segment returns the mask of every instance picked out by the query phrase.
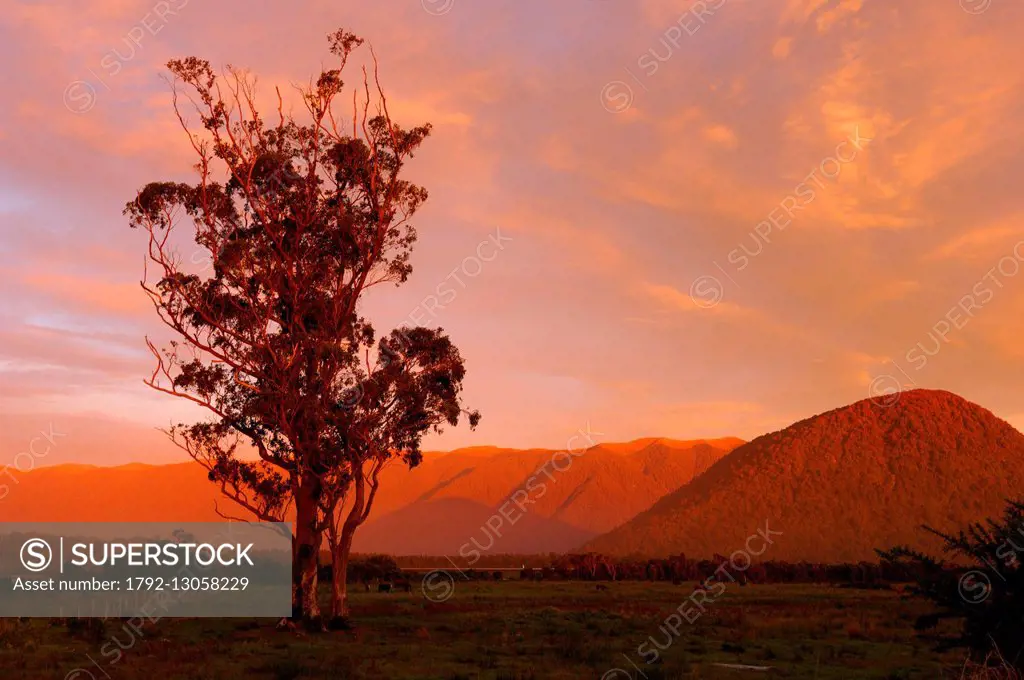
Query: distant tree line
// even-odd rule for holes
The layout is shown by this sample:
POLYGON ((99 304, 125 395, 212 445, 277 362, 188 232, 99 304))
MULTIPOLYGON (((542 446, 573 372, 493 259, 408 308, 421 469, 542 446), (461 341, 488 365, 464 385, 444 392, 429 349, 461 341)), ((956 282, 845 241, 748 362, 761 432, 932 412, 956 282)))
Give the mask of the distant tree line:
MULTIPOLYGON (((691 559, 682 554, 666 558, 614 558, 596 554, 488 555, 472 565, 458 563, 452 565, 445 556, 421 556, 353 555, 347 572, 349 582, 397 579, 410 572, 443 569, 460 578, 475 580, 494 580, 496 571, 506 578, 546 581, 608 581, 703 582, 718 575, 724 579, 722 564, 728 564, 729 557, 717 555, 710 559, 691 559)), ((829 584, 847 587, 884 588, 892 584, 916 583, 923 575, 924 567, 910 563, 880 562, 832 563, 791 562, 774 560, 754 563, 741 570, 729 570, 736 582, 758 584, 829 584)), ((325 556, 321 566, 321 577, 330 580, 330 561, 325 556)), ((951 576, 955 577, 966 570, 948 565, 951 576)))

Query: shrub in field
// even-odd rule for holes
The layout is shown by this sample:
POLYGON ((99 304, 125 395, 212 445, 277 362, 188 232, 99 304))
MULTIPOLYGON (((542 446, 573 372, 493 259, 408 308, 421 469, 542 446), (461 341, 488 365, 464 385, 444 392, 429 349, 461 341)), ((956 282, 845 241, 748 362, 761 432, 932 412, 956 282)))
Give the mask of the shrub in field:
POLYGON ((938 610, 918 618, 915 627, 937 641, 940 650, 967 648, 971 662, 986 667, 1002 666, 1024 672, 1024 570, 1020 567, 1024 551, 1024 502, 1010 502, 1002 519, 976 523, 956 534, 946 534, 929 527, 924 527, 944 540, 946 553, 969 566, 953 566, 902 546, 878 553, 883 560, 896 564, 911 565, 916 576, 913 592, 934 602, 938 610), (938 633, 938 626, 944 620, 960 621, 960 631, 954 635, 938 633))

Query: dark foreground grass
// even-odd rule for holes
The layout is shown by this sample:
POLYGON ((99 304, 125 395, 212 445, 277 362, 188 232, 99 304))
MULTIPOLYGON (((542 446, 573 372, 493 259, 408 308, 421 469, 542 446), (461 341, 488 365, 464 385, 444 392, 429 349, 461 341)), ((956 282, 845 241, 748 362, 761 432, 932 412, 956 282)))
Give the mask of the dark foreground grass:
POLYGON ((274 630, 274 621, 225 619, 164 620, 143 624, 138 634, 118 620, 107 620, 104 630, 69 631, 46 620, 0 621, 0 679, 113 680, 224 680, 234 678, 282 680, 313 678, 526 680, 544 678, 624 680, 640 676, 634 664, 651 680, 686 678, 924 678, 955 677, 956 656, 939 657, 913 635, 912 622, 926 604, 900 598, 896 593, 813 586, 732 586, 692 624, 683 622, 677 636, 661 628, 666 617, 688 598, 693 584, 676 586, 666 583, 608 583, 603 591, 591 582, 505 583, 457 583, 453 597, 442 603, 431 602, 420 593, 354 593, 354 631, 312 634, 274 630), (636 649, 650 637, 666 648, 656 664, 647 665, 636 649), (728 670, 714 663, 771 666, 770 671, 728 670))

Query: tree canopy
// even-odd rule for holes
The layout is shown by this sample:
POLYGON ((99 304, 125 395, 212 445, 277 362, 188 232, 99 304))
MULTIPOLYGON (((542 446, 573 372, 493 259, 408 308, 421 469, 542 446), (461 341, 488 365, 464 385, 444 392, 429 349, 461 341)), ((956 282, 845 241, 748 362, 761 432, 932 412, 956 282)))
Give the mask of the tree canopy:
MULTIPOLYGON (((465 368, 458 350, 441 329, 399 328, 381 336, 359 309, 363 294, 374 285, 404 283, 411 273, 410 254, 418 235, 411 221, 428 196, 425 189, 402 178, 403 167, 430 133, 429 123, 405 130, 391 121, 374 59, 353 91, 347 121, 342 111, 343 71, 362 39, 341 29, 328 37, 338 67, 322 71, 301 93, 305 116, 286 115, 280 89, 276 114, 267 119, 258 110, 255 78, 233 67, 219 76, 207 61, 193 57, 170 61, 175 112, 196 156, 197 183, 161 182, 148 183, 124 209, 131 225, 148 233, 148 266, 142 284, 160 320, 177 336, 161 348, 146 339, 157 363, 146 383, 155 389, 199 404, 212 415, 207 421, 175 426, 170 435, 207 469, 226 496, 262 520, 280 520, 295 513, 294 616, 318 619, 316 562, 325 530, 340 557, 346 559, 354 530, 369 516, 381 469, 394 459, 417 465, 423 434, 458 424, 464 415, 474 427, 480 414, 464 409, 461 398, 465 368), (192 240, 210 253, 212 272, 188 272, 170 236, 181 222, 189 222, 192 240), (200 126, 191 128, 188 111, 199 115, 200 126)), ((334 613, 347 614, 343 592, 334 613)))

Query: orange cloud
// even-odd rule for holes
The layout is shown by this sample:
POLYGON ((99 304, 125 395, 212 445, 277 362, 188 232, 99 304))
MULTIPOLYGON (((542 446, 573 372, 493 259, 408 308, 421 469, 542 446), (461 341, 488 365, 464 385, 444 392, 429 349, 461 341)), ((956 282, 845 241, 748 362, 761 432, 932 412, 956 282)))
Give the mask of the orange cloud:
MULTIPOLYGON (((481 443, 548 444, 589 420, 605 422, 618 439, 660 434, 678 436, 712 422, 716 434, 752 437, 773 424, 863 397, 874 378, 922 341, 1021 238, 1019 198, 1013 172, 1024 152, 1019 116, 1024 100, 1016 28, 1024 19, 1024 4, 1001 2, 974 16, 952 3, 897 3, 818 0, 724 3, 691 34, 691 2, 593 3, 586 13, 525 3, 474 7, 456 2, 449 14, 431 16, 416 2, 393 7, 304 2, 283 7, 228 0, 202 9, 190 2, 156 34, 147 34, 115 76, 99 65, 153 7, 129 0, 78 6, 33 0, 6 4, 13 31, 2 49, 9 63, 8 106, 0 110, 0 252, 9 264, 0 278, 13 291, 0 314, 0 385, 26 413, 85 412, 92 401, 114 413, 165 425, 176 406, 146 394, 139 381, 149 367, 140 338, 161 330, 138 286, 143 245, 119 211, 147 180, 192 178, 190 147, 172 114, 162 63, 190 53, 248 67, 260 78, 261 102, 274 109, 279 84, 288 107, 299 110, 294 84, 329 62, 323 38, 328 26, 348 26, 373 41, 392 113, 404 126, 432 121, 435 132, 409 166, 409 176, 431 192, 416 220, 420 235, 409 285, 368 299, 365 312, 383 326, 403 320, 498 227, 514 241, 430 321, 449 330, 470 363, 466 398, 486 414, 478 433, 452 432, 429 444, 435 448, 481 443), (79 79, 96 87, 94 107, 80 112, 63 95, 79 79), (609 82, 624 88, 626 110, 610 113, 601 94, 609 82), (850 138, 870 139, 853 154, 850 138)), ((1024 277, 1001 277, 994 296, 912 377, 914 382, 973 395, 998 413, 1024 413, 1014 376, 1024 368, 1015 311, 1024 277)))

